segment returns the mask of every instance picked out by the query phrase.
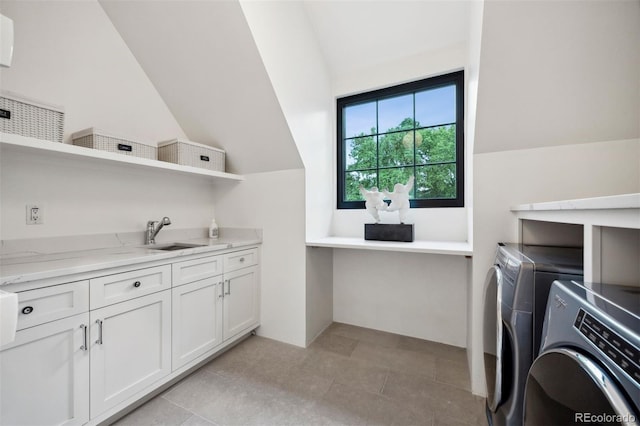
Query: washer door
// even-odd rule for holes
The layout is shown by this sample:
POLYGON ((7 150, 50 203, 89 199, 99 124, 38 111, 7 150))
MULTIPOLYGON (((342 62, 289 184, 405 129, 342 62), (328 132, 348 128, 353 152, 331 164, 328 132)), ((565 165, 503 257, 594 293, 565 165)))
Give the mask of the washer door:
POLYGON ((502 272, 498 266, 494 265, 488 272, 485 283, 484 317, 483 336, 484 365, 487 387, 487 405, 492 411, 496 410, 502 400, 502 365, 504 334, 504 327, 501 315, 501 296, 503 282, 502 277, 502 272))
POLYGON ((530 370, 526 386, 524 416, 524 426, 569 425, 577 425, 592 424, 638 426, 637 414, 628 403, 625 396, 604 370, 589 358, 573 350, 561 348, 548 351, 535 360, 530 370))

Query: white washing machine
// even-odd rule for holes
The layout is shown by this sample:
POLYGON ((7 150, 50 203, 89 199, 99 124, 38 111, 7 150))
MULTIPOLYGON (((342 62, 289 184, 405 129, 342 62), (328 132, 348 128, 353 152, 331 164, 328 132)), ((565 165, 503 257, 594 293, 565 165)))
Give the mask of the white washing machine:
POLYGON ((640 419, 640 287, 582 283, 574 281, 555 281, 550 291, 544 325, 541 352, 531 367, 526 384, 524 422, 528 426, 567 425, 582 425, 589 424, 639 426, 640 419))

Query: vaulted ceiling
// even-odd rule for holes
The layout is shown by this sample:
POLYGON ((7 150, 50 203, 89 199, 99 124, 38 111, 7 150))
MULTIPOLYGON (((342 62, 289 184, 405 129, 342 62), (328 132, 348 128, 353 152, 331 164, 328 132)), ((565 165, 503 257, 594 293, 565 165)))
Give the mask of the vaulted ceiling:
POLYGON ((227 170, 238 173, 245 173, 302 168, 301 160, 238 1, 115 1, 101 0, 101 5, 190 140, 224 148, 227 153, 227 170))
POLYGON ((413 1, 401 0, 372 1, 358 0, 325 1, 317 0, 304 0, 304 4, 331 73, 334 77, 423 53, 442 49, 461 44, 466 44, 469 32, 469 15, 470 1, 432 0, 413 1))
MULTIPOLYGON (((194 141, 222 147, 228 152, 228 170, 243 173, 300 168, 302 163, 249 27, 238 1, 126 1, 98 0, 106 13, 189 138, 194 141)), ((334 76, 401 58, 465 42, 468 32, 467 1, 303 1, 330 75, 334 76)))

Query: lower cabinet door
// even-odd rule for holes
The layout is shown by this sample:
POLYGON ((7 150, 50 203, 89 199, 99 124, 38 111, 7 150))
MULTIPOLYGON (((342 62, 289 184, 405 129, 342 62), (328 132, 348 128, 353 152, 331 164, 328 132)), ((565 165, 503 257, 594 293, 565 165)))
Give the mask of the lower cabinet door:
POLYGON ((167 290, 108 306, 91 312, 91 418, 95 417, 131 397, 156 381, 169 374, 171 370, 171 292, 167 290))
POLYGON ((224 315, 224 326, 223 335, 224 339, 228 339, 250 328, 259 324, 260 308, 259 281, 258 270, 258 266, 254 266, 237 270, 224 275, 224 305, 223 309, 224 315))
POLYGON ((89 324, 89 314, 85 313, 18 331, 13 342, 2 347, 0 351, 0 425, 80 425, 89 421, 89 355, 85 341, 88 337, 86 328, 89 324))
POLYGON ((177 287, 172 289, 172 369, 175 370, 181 367, 222 343, 222 276, 217 276, 177 287))

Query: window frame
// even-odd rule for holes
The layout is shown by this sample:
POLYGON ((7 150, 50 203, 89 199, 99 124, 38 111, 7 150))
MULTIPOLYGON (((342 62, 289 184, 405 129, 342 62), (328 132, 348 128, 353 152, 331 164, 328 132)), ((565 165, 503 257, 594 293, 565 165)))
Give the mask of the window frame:
MULTIPOLYGON (((455 148, 456 156, 456 198, 411 199, 410 203, 412 208, 431 208, 464 207, 464 185, 465 181, 464 154, 464 70, 454 72, 432 77, 353 95, 337 98, 337 127, 337 209, 365 209, 365 201, 344 201, 345 187, 346 146, 343 136, 343 111, 345 107, 373 101, 378 101, 386 98, 404 95, 454 84, 456 88, 456 120, 455 124, 456 134, 455 148)), ((377 164, 376 170, 378 174, 382 168, 377 164)), ((411 167, 416 168, 415 162, 411 167)))

